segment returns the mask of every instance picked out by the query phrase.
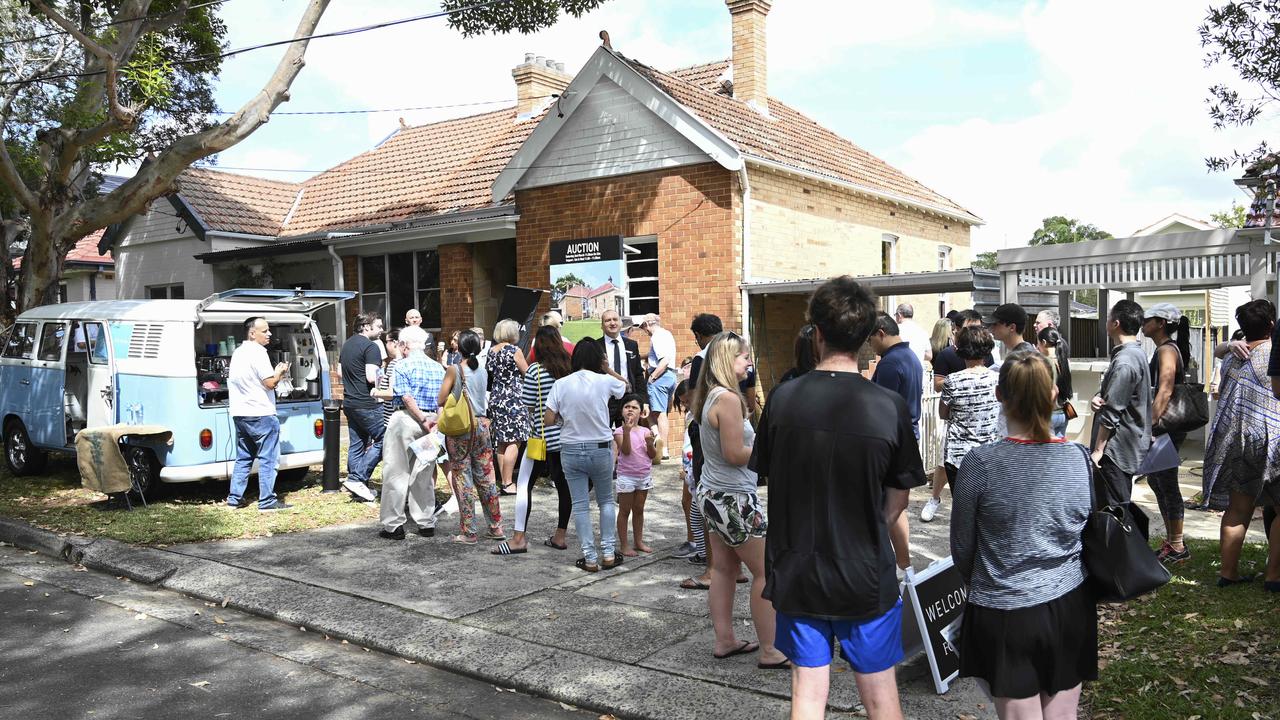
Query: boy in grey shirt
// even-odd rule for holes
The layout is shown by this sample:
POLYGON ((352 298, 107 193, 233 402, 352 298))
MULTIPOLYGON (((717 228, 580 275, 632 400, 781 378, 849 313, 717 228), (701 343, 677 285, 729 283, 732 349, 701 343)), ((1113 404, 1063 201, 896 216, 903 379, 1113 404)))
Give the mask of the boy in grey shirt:
POLYGON ((1147 368, 1147 358, 1136 337, 1143 320, 1143 311, 1140 305, 1130 300, 1121 300, 1112 307, 1107 320, 1107 331, 1115 346, 1111 352, 1111 362, 1102 380, 1099 393, 1091 400, 1094 413, 1092 457, 1100 480, 1099 501, 1108 505, 1130 502, 1133 479, 1151 445, 1151 391, 1147 368))

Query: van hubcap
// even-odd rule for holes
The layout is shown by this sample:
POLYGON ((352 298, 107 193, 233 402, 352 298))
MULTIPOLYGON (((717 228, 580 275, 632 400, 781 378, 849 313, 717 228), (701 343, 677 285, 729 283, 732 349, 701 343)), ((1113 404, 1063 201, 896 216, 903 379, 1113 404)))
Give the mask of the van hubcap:
POLYGON ((138 448, 132 448, 128 454, 128 464, 132 480, 137 487, 146 493, 151 483, 151 467, 146 451, 138 448))
POLYGON ((16 429, 10 431, 7 440, 8 452, 8 456, 10 463, 13 467, 22 467, 26 461, 26 454, 27 450, 25 440, 22 433, 16 429))

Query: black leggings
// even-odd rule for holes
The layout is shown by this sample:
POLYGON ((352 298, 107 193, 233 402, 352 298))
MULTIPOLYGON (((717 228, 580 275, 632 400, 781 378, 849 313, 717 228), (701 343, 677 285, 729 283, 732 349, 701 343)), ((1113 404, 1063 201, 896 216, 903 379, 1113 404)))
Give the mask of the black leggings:
MULTIPOLYGON (((1147 482, 1156 498, 1162 517, 1166 522, 1184 519, 1184 505, 1178 480, 1179 474, 1179 468, 1168 469, 1147 475, 1147 482)), ((1170 437, 1175 448, 1179 450, 1186 437, 1186 433, 1171 433, 1170 437)))

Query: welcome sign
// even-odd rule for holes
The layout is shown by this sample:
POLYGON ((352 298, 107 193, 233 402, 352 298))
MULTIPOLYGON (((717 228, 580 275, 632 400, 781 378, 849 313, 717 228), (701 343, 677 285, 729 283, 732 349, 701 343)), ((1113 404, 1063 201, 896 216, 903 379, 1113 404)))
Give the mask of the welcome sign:
POLYGON ((937 693, 945 693, 959 672, 959 658, 956 635, 967 597, 967 588, 949 556, 948 557, 933 563, 919 574, 909 570, 904 582, 903 593, 905 618, 903 631, 904 649, 909 657, 922 649, 926 653, 937 693), (914 619, 914 628, 908 625, 914 619))

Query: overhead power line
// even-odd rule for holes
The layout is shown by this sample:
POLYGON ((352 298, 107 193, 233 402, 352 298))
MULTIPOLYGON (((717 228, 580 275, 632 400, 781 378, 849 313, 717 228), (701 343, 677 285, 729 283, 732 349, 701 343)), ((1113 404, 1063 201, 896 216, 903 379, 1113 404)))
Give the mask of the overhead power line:
MULTIPOLYGON (((515 103, 517 99, 509 98, 508 99, 425 106, 368 109, 330 110, 300 111, 278 111, 270 113, 273 118, 280 115, 293 116, 344 115, 419 111, 501 104, 515 103)), ((217 110, 209 114, 217 115, 232 115, 234 111, 217 110)), ((557 96, 555 95, 538 96, 528 99, 544 99, 557 96)))
MULTIPOLYGON (((248 52, 287 45, 305 41, 350 35, 451 15, 455 13, 501 4, 510 3, 514 0, 487 0, 451 10, 440 11, 357 27, 247 46, 216 54, 169 61, 171 65, 188 65, 236 56, 248 52)), ((105 70, 81 73, 67 73, 41 76, 28 79, 2 82, 0 86, 45 82, 53 80, 91 77, 105 74, 105 70)))
MULTIPOLYGON (((178 13, 177 9, 166 12, 120 19, 112 21, 91 25, 86 29, 99 29, 116 25, 130 23, 135 21, 166 17, 178 13)), ((70 35, 69 31, 59 30, 44 34, 23 38, 11 39, 0 42, 0 46, 6 46, 19 43, 30 42, 62 35, 70 35)), ((229 0, 212 0, 187 7, 187 12, 197 9, 227 2, 229 0)))
MULTIPOLYGON (((448 170, 428 170, 412 169, 394 170, 383 167, 355 168, 347 168, 337 167, 326 169, 281 168, 211 165, 193 165, 193 169, 204 169, 216 171, 229 171, 271 173, 323 174, 336 175, 399 175, 422 176, 458 175, 469 170, 483 172, 474 166, 448 170)), ((663 156, 661 160, 678 160, 698 158, 709 158, 704 152, 663 156)), ((579 167, 598 167, 600 162, 584 161, 585 162, 556 163, 556 168, 579 167)), ((503 164, 502 169, 533 169, 533 165, 519 166, 503 164)))

